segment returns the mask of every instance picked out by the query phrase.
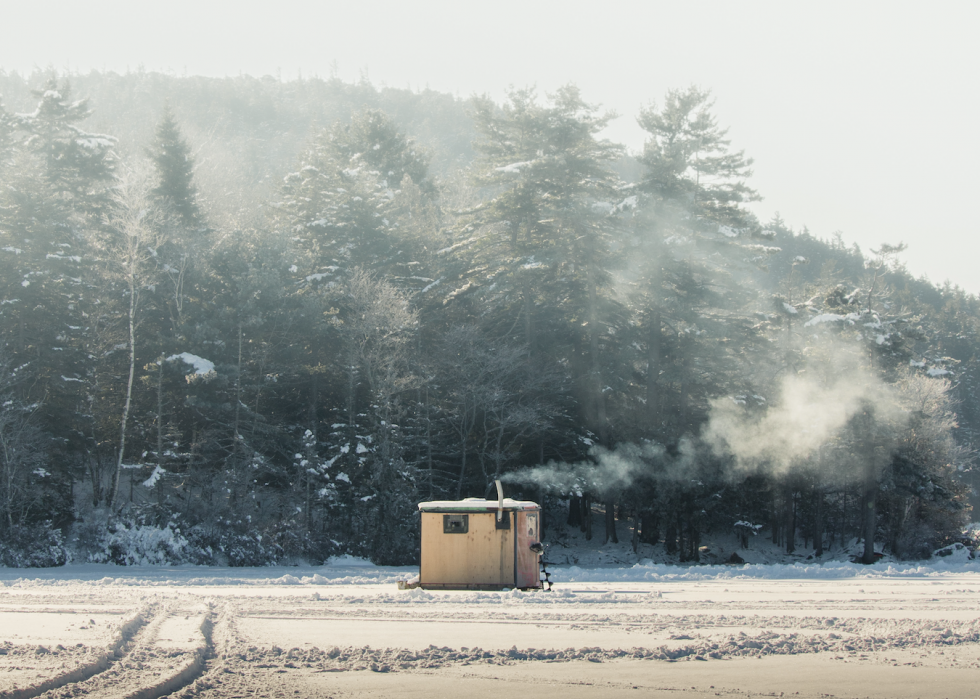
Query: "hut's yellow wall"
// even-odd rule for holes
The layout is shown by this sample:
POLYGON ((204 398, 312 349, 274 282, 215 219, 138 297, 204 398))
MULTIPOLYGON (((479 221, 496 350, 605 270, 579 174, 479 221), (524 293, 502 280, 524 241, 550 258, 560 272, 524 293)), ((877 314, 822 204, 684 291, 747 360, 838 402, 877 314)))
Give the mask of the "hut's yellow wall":
MULTIPOLYGON (((513 523, 510 529, 496 529, 496 513, 469 512, 468 534, 448 534, 443 532, 443 513, 423 513, 421 515, 421 552, 420 585, 479 586, 511 586, 515 585, 513 523)), ((504 517, 513 517, 513 513, 505 512, 504 517)))

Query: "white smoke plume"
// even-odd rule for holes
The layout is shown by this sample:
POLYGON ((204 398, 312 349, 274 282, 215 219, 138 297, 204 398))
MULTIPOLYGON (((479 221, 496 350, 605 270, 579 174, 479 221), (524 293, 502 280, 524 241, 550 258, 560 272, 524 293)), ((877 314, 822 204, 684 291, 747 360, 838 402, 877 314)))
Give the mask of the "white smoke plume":
POLYGON ((847 371, 830 380, 814 378, 807 374, 785 377, 780 384, 778 399, 763 413, 754 415, 730 397, 712 400, 708 421, 701 433, 701 438, 717 456, 731 456, 740 470, 766 469, 776 473, 784 473, 814 455, 819 448, 843 436, 848 424, 857 413, 871 408, 877 425, 892 427, 904 421, 905 417, 892 388, 861 373, 847 371))
MULTIPOLYGON (((813 458, 823 446, 836 445, 828 465, 856 477, 863 472, 862 453, 852 453, 855 442, 853 418, 860 412, 869 412, 869 420, 861 428, 865 442, 886 448, 895 433, 908 419, 897 390, 858 369, 845 369, 843 360, 836 374, 823 371, 786 376, 779 384, 778 393, 765 409, 753 408, 732 397, 714 399, 710 404, 709 418, 698 437, 684 437, 675 450, 656 443, 624 443, 611 450, 594 445, 589 452, 590 460, 574 463, 550 463, 530 469, 506 474, 502 481, 533 485, 555 494, 580 495, 587 492, 599 497, 624 493, 637 484, 653 481, 681 481, 697 477, 698 466, 708 461, 734 464, 733 476, 761 470, 780 476, 803 464, 816 465, 820 460, 813 458)), ((876 450, 883 459, 890 450, 876 450)))

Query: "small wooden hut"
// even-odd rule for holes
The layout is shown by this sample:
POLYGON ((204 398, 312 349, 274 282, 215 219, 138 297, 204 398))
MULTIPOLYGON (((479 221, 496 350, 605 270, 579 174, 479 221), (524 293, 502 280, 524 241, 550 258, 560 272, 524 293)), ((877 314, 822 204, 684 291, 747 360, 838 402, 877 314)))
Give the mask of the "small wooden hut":
POLYGON ((423 502, 418 505, 421 515, 421 554, 419 584, 422 588, 447 589, 499 590, 505 588, 538 589, 542 587, 540 576, 540 506, 534 502, 505 499, 498 489, 498 501, 474 498, 464 500, 423 502))

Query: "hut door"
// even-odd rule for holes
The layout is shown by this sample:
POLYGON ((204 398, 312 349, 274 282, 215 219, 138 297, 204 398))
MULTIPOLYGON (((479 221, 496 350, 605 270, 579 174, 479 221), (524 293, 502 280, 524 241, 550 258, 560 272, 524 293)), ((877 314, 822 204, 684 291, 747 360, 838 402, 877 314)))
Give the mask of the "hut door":
POLYGON ((522 588, 540 587, 539 562, 538 554, 530 549, 531 545, 540 541, 539 516, 538 512, 519 512, 517 518, 517 587, 522 588))

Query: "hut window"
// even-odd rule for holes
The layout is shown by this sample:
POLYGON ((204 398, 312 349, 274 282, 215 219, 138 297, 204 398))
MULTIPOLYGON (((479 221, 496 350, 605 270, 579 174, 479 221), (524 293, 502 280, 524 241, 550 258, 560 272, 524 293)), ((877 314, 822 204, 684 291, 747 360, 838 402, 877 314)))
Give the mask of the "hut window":
POLYGON ((464 534, 468 533, 468 514, 445 514, 443 517, 444 533, 455 533, 464 534))

